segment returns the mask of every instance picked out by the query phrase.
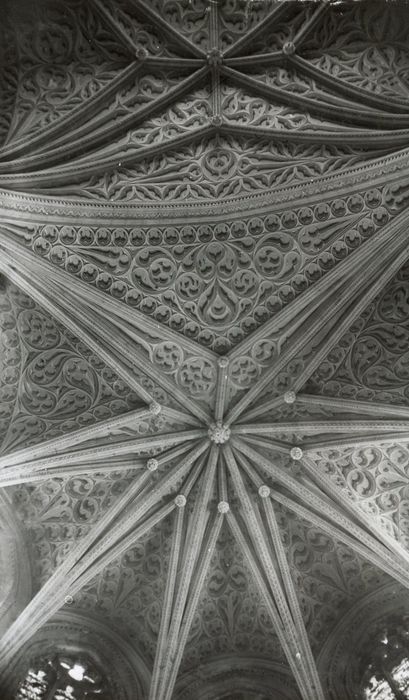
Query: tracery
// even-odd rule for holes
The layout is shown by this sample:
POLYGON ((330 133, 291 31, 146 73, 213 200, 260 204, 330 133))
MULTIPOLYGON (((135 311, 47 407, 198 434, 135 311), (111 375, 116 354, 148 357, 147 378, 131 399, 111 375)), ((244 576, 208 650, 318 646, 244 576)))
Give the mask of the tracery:
POLYGON ((112 693, 109 689, 107 681, 91 662, 83 657, 62 655, 57 655, 35 659, 28 670, 25 679, 21 682, 15 700, 98 700, 112 700, 112 693))
MULTIPOLYGON (((26 10, 20 4, 9 12, 0 71, 0 85, 6 94, 0 122, 0 431, 0 483, 28 541, 33 583, 31 599, 10 613, 10 625, 0 642, 0 689, 9 700, 16 683, 15 661, 48 623, 58 633, 58 611, 107 621, 114 642, 105 660, 120 648, 128 683, 115 679, 114 699, 130 700, 141 674, 144 700, 192 699, 204 679, 203 699, 249 694, 292 700, 327 700, 332 678, 317 662, 332 631, 359 602, 393 584, 405 599, 409 585, 408 245, 409 15, 399 5, 385 9, 381 3, 244 2, 240 0, 42 0, 26 10), (252 672, 269 679, 256 690, 252 672)), ((85 656, 59 653, 34 658, 18 697, 64 700, 110 696, 105 677, 85 656)), ((406 630, 396 621, 377 657, 364 659, 358 692, 406 694, 406 669, 406 630)))
POLYGON ((387 624, 378 630, 372 641, 370 648, 362 655, 361 666, 364 670, 362 684, 365 700, 403 700, 409 697, 409 616, 388 619, 387 624))

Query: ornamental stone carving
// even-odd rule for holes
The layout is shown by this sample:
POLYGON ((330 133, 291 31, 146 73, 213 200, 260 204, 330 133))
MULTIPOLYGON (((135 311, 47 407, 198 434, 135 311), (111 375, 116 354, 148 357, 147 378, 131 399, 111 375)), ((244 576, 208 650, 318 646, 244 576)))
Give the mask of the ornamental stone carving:
MULTIPOLYGON (((366 7, 364 3, 244 3, 239 0, 132 0, 45 0, 37 7, 10 9, 0 50, 0 87, 3 92, 0 120, 0 480, 27 543, 34 590, 10 607, 10 582, 2 622, 8 628, 0 642, 0 683, 14 682, 35 647, 42 655, 63 641, 75 650, 83 639, 112 672, 113 694, 118 700, 188 698, 224 700, 233 694, 287 700, 336 697, 340 677, 352 698, 353 678, 345 676, 345 629, 355 611, 359 629, 353 638, 359 644, 367 602, 387 606, 381 590, 388 590, 399 613, 403 607, 396 591, 409 588, 408 424, 408 153, 408 18, 401 8, 366 7)), ((0 551, 0 565, 15 582, 13 546, 0 551)))
MULTIPOLYGON (((52 658, 59 652, 63 658, 83 654, 103 675, 106 668, 110 668, 109 681, 109 692, 114 692, 119 700, 135 700, 135 697, 144 697, 149 681, 149 672, 143 661, 135 652, 126 640, 121 637, 116 630, 107 627, 103 621, 74 612, 62 611, 39 632, 35 640, 26 646, 13 665, 12 678, 9 689, 10 693, 24 677, 30 664, 41 657, 52 658), (85 638, 88 641, 84 649, 85 638)), ((7 699, 12 697, 11 693, 7 699)))
MULTIPOLYGON (((333 269, 401 211, 406 204, 408 195, 406 182, 398 186, 369 189, 365 192, 291 210, 281 209, 277 213, 220 223, 213 227, 208 224, 107 229, 97 227, 45 225, 33 231, 12 227, 9 235, 31 247, 35 253, 91 285, 203 345, 224 352, 278 312, 333 269)), ((176 370, 182 363, 181 350, 161 344, 155 351, 158 362, 164 366, 170 361, 169 371, 176 370)))

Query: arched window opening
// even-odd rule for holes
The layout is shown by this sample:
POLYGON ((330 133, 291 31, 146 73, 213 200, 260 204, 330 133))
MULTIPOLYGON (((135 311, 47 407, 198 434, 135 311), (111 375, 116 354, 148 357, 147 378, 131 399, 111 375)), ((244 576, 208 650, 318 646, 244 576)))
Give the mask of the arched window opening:
POLYGON ((220 697, 220 700, 270 700, 266 695, 258 693, 259 692, 250 693, 247 691, 242 692, 239 691, 231 693, 230 692, 220 697))
POLYGON ((362 700, 409 700, 409 615, 400 618, 389 621, 387 626, 378 629, 372 640, 372 647, 362 657, 362 700))
POLYGON ((20 683, 15 700, 113 700, 109 689, 107 681, 92 662, 82 656, 69 656, 58 654, 51 658, 45 657, 33 661, 24 680, 20 683))

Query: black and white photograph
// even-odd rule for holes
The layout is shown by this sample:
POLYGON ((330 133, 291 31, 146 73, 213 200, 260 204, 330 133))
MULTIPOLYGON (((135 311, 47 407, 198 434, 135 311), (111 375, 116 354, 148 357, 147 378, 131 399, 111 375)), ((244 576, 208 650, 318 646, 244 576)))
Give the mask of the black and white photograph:
POLYGON ((409 0, 0 0, 0 700, 409 700, 409 0))

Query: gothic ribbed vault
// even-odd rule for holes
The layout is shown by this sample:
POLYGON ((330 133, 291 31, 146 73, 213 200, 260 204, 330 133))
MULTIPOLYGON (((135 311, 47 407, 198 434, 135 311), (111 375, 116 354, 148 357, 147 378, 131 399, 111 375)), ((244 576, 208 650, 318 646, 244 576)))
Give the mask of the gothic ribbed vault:
MULTIPOLYGON (((19 581, 13 608, 8 588, 4 593, 0 655, 4 693, 11 693, 33 643, 63 626, 87 619, 97 640, 108 625, 141 663, 139 694, 146 700, 239 698, 345 699, 345 688, 329 669, 335 630, 389 591, 399 611, 406 605, 409 582, 409 265, 408 261, 409 11, 399 4, 217 0, 22 0, 6 5, 1 45, 0 192, 0 400, 2 513, 5 522, 0 567, 12 586, 19 581)), ((137 700, 125 687, 124 700, 137 700)))

